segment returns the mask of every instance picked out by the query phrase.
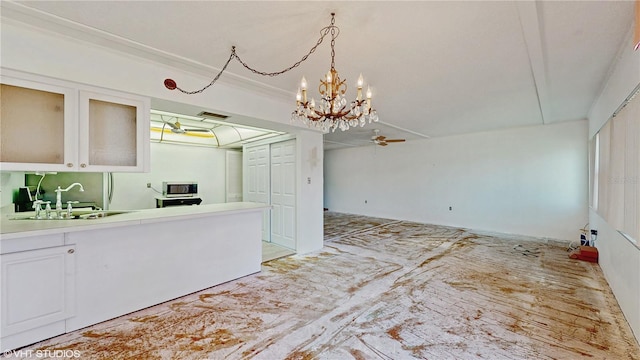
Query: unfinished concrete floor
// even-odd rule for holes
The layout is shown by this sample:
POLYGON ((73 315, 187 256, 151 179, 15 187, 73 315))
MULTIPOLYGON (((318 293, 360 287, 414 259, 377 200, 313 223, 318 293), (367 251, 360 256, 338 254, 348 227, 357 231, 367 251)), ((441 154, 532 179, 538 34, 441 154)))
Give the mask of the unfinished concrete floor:
POLYGON ((640 350, 597 264, 568 259, 566 249, 557 245, 484 235, 461 229, 405 222, 328 213, 326 217, 327 239, 324 250, 303 256, 297 255, 265 263, 262 272, 34 345, 28 349, 68 349, 80 351, 83 359, 468 359, 640 359, 640 350))

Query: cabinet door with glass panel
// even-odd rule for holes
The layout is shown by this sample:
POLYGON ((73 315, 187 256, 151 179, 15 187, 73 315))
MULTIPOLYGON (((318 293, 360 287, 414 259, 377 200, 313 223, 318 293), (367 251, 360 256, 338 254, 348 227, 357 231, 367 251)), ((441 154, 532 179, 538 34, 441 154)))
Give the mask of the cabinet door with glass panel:
POLYGON ((148 171, 149 165, 149 102, 148 98, 106 90, 96 91, 81 90, 79 94, 79 164, 81 171, 105 172, 136 172, 148 171))
POLYGON ((0 161, 3 170, 38 171, 142 172, 149 171, 149 98, 76 83, 3 69, 0 92, 1 101, 0 122, 0 161))
POLYGON ((52 81, 44 82, 10 76, 3 74, 0 86, 0 159, 3 170, 46 171, 67 171, 72 169, 77 162, 77 145, 66 140, 74 137, 77 130, 78 123, 77 112, 77 90, 61 82, 52 81))

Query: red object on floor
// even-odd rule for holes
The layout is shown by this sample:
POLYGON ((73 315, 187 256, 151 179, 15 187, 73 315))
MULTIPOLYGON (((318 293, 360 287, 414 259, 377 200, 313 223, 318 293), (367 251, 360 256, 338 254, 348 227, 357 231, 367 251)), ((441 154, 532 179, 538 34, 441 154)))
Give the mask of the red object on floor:
POLYGON ((598 252, 597 248, 590 246, 580 246, 580 248, 570 253, 569 256, 570 258, 575 259, 587 261, 597 263, 598 261, 598 252))

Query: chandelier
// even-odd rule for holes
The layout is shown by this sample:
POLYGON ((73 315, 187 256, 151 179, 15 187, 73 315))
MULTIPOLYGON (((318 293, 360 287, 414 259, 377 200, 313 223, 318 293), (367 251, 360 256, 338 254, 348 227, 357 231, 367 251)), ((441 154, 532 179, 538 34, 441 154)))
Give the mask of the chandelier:
POLYGON ((371 89, 367 89, 366 98, 361 97, 364 83, 361 73, 357 82, 357 94, 356 99, 348 103, 345 96, 347 88, 346 80, 341 80, 335 67, 335 40, 339 34, 340 30, 335 24, 335 13, 331 13, 331 24, 320 31, 321 35, 316 44, 298 61, 284 70, 273 72, 265 72, 254 69, 241 59, 236 52, 236 47, 232 45, 231 54, 222 68, 209 84, 198 90, 188 91, 180 88, 174 80, 168 78, 164 80, 165 87, 170 90, 178 90, 186 95, 201 93, 217 81, 233 59, 242 64, 245 68, 258 75, 274 77, 287 72, 297 67, 311 55, 323 41, 327 35, 331 33, 331 66, 324 80, 320 80, 319 91, 321 96, 318 105, 313 97, 309 102, 307 96, 307 80, 303 77, 296 96, 297 109, 292 112, 291 121, 301 121, 308 126, 318 128, 324 131, 334 131, 338 128, 344 131, 352 127, 363 126, 367 123, 378 122, 378 116, 375 110, 371 108, 371 89))
POLYGON ((291 115, 291 121, 301 121, 309 126, 313 126, 321 129, 325 132, 329 130, 334 131, 338 128, 344 131, 357 126, 363 127, 366 123, 377 122, 378 118, 376 111, 370 107, 372 94, 369 87, 366 93, 366 99, 362 99, 362 91, 364 83, 362 73, 357 80, 357 98, 348 104, 345 95, 347 89, 346 80, 341 80, 335 67, 335 40, 339 34, 339 29, 335 24, 335 13, 332 13, 331 25, 324 29, 330 29, 331 37, 331 66, 324 80, 320 80, 320 84, 318 89, 321 96, 319 104, 316 104, 314 97, 308 102, 307 93, 307 82, 304 76, 296 95, 297 108, 291 115))

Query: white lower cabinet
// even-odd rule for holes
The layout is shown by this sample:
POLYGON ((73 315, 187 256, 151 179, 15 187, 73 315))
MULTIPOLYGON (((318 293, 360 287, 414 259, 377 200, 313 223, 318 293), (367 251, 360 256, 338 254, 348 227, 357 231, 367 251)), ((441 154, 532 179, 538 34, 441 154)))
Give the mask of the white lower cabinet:
POLYGON ((65 333, 65 320, 73 316, 75 311, 75 245, 65 245, 33 250, 13 252, 0 255, 2 278, 0 299, 1 303, 0 332, 2 337, 0 341, 0 348, 4 351, 29 344, 43 339, 65 333))
POLYGON ((261 247, 260 234, 261 211, 221 215, 180 219, 180 221, 164 221, 138 225, 68 233, 66 240, 74 243, 78 251, 77 270, 76 316, 67 320, 67 332, 72 331, 170 300, 260 271, 261 265, 261 247))

